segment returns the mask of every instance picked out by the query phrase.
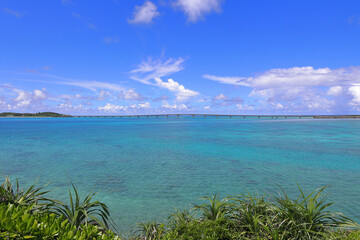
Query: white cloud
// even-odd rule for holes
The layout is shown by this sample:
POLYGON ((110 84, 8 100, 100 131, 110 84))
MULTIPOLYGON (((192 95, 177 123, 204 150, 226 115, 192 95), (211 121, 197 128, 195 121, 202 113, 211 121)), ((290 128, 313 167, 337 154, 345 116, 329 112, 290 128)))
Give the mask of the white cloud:
POLYGON ((139 6, 135 6, 135 9, 133 14, 133 18, 128 20, 129 23, 134 24, 144 23, 146 24, 151 23, 154 18, 160 15, 158 11, 157 10, 157 6, 153 3, 150 1, 145 1, 143 5, 139 6))
POLYGON ((290 87, 303 87, 326 86, 333 86, 340 82, 343 85, 348 85, 360 81, 360 66, 334 69, 326 68, 321 68, 315 69, 310 66, 306 67, 298 67, 278 69, 272 69, 264 72, 253 77, 218 77, 211 75, 204 75, 204 77, 222 83, 237 85, 247 86, 260 89, 290 87))
POLYGON ((175 59, 171 58, 165 61, 157 60, 153 60, 149 57, 148 61, 143 62, 135 69, 130 72, 134 75, 131 78, 146 84, 169 90, 175 94, 177 100, 181 101, 186 100, 191 97, 197 96, 199 93, 193 90, 187 89, 182 85, 172 79, 168 79, 168 81, 162 81, 161 78, 162 77, 175 73, 183 69, 182 64, 185 61, 181 58, 175 59))
POLYGON ((254 107, 246 104, 238 104, 236 105, 239 110, 242 111, 242 110, 246 111, 250 110, 250 111, 254 110, 254 107))
POLYGON ((45 89, 39 90, 37 89, 32 92, 28 92, 23 90, 18 89, 14 89, 12 90, 18 94, 16 98, 14 99, 15 105, 11 107, 15 109, 23 109, 40 104, 42 101, 46 99, 45 89))
POLYGON ((151 107, 150 103, 148 102, 142 102, 137 105, 135 104, 128 106, 117 105, 109 103, 102 107, 98 107, 98 110, 111 113, 115 113, 121 111, 125 112, 126 111, 136 110, 143 109, 150 109, 151 107))
POLYGON ((162 108, 176 110, 188 110, 188 107, 184 104, 180 104, 176 105, 178 104, 170 105, 167 101, 163 101, 162 104, 162 108))
POLYGON ((35 100, 41 99, 45 99, 46 98, 46 94, 43 92, 44 90, 43 91, 36 89, 33 94, 35 100))
MULTIPOLYGON (((221 83, 249 87, 252 89, 249 95, 251 97, 258 97, 265 98, 270 109, 291 109, 299 111, 306 110, 316 110, 329 111, 337 107, 335 101, 326 98, 328 95, 341 97, 346 100, 350 94, 353 98, 350 104, 354 105, 358 103, 357 92, 357 85, 360 84, 360 66, 354 66, 342 68, 332 69, 328 68, 298 67, 278 69, 272 69, 251 77, 220 77, 212 75, 203 75, 204 78, 210 79, 221 83), (328 89, 324 94, 323 87, 328 87, 328 89), (348 92, 343 91, 344 88, 349 88, 348 92), (288 108, 285 104, 288 103, 288 108)), ((344 101, 340 99, 337 101, 344 101)))
POLYGON ((101 89, 97 99, 98 100, 102 101, 111 96, 111 93, 108 91, 104 91, 106 90, 101 89))
POLYGON ((328 95, 339 96, 342 92, 342 87, 340 86, 332 86, 334 87, 330 87, 327 92, 328 95))
POLYGON ((240 82, 245 79, 247 78, 231 76, 225 77, 218 76, 205 74, 206 75, 203 75, 204 78, 219 82, 221 83, 235 85, 245 86, 249 86, 249 84, 248 83, 240 82))
POLYGON ((92 91, 96 93, 101 89, 114 91, 115 92, 120 92, 125 90, 127 89, 118 84, 100 81, 79 80, 77 79, 62 77, 54 75, 48 74, 37 74, 37 75, 46 79, 48 79, 46 80, 36 80, 20 79, 23 80, 28 81, 41 82, 53 84, 66 85, 79 87, 87 89, 92 91), (52 80, 48 80, 49 79, 54 79, 52 80))
POLYGON ((130 100, 135 100, 140 101, 144 99, 144 98, 141 94, 137 92, 133 89, 131 89, 124 91, 120 92, 118 96, 120 100, 121 99, 130 100))
POLYGON ((18 18, 21 18, 24 14, 21 13, 17 11, 12 10, 8 8, 3 8, 2 11, 9 14, 14 16, 18 18))
POLYGON ((208 110, 212 107, 209 106, 204 106, 204 110, 208 110))
POLYGON ((156 86, 157 86, 161 88, 167 89, 170 91, 175 93, 176 97, 177 100, 181 101, 186 100, 191 97, 197 96, 199 93, 195 91, 188 89, 187 89, 182 85, 172 79, 168 79, 168 81, 167 82, 163 81, 159 78, 155 78, 156 86))
POLYGON ((154 84, 151 80, 169 75, 180 71, 183 69, 183 65, 184 59, 182 58, 176 58, 178 59, 170 58, 166 61, 158 60, 153 60, 153 59, 149 57, 147 61, 143 61, 137 68, 131 71, 133 75, 131 78, 146 84, 154 85, 154 84))
POLYGON ((140 103, 138 104, 138 108, 144 109, 148 109, 152 107, 151 106, 149 102, 143 102, 145 103, 140 103))
POLYGON ((174 2, 174 6, 181 9, 187 15, 188 19, 188 21, 193 22, 195 22, 204 17, 204 15, 208 14, 213 11, 219 12, 221 9, 221 4, 222 0, 177 0, 174 2))
POLYGON ((123 106, 118 105, 110 104, 112 103, 107 103, 106 105, 102 107, 98 107, 98 110, 101 110, 107 112, 117 112, 121 110, 125 110, 128 108, 123 106))
POLYGON ((214 100, 226 100, 229 98, 223 94, 220 94, 216 96, 215 95, 214 100))
POLYGON ((353 97, 353 98, 350 104, 356 106, 360 106, 360 86, 353 86, 349 88, 348 91, 353 97))
POLYGON ((116 43, 120 42, 118 41, 120 40, 116 37, 112 36, 108 36, 108 37, 103 38, 103 42, 107 44, 116 43))

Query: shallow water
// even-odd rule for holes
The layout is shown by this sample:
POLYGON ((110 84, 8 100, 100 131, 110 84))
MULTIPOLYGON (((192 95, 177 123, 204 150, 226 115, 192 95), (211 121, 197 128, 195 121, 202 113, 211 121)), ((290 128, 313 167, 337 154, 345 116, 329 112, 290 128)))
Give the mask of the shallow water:
POLYGON ((298 196, 297 183, 305 190, 310 191, 322 186, 328 186, 329 201, 335 202, 334 209, 344 213, 355 220, 360 221, 360 126, 360 120, 333 119, 269 120, 263 119, 169 118, 129 119, 107 118, 0 118, 0 174, 19 178, 24 185, 32 184, 38 176, 40 185, 52 180, 48 188, 50 197, 66 201, 70 180, 76 184, 81 193, 98 192, 96 199, 103 201, 108 205, 119 229, 127 231, 139 221, 156 219, 161 221, 174 209, 188 208, 203 195, 218 193, 223 196, 249 192, 270 193, 277 193, 280 186, 292 196, 298 196))

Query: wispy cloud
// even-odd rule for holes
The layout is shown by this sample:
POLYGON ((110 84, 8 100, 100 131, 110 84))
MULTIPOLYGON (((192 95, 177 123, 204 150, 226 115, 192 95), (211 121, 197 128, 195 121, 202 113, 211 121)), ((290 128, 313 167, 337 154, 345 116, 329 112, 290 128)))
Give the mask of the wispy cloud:
POLYGON ((186 100, 191 97, 199 95, 199 93, 193 90, 187 89, 181 84, 171 79, 166 80, 168 81, 164 81, 160 78, 177 72, 183 69, 182 63, 185 61, 181 58, 175 59, 171 58, 165 61, 157 60, 153 60, 149 57, 148 61, 143 62, 135 69, 131 71, 132 75, 131 78, 142 83, 158 87, 163 89, 167 89, 175 94, 177 100, 182 101, 186 100))
POLYGON ((199 19, 203 19, 205 15, 210 13, 214 11, 217 12, 221 11, 221 4, 224 0, 177 0, 173 3, 176 8, 180 8, 186 14, 188 18, 188 21, 193 22, 195 22, 199 20, 199 19))
POLYGON ((157 10, 157 6, 153 3, 150 1, 145 1, 143 5, 139 6, 135 6, 135 9, 133 14, 133 18, 128 20, 129 23, 134 24, 139 24, 143 23, 144 24, 148 24, 152 22, 154 18, 158 17, 160 14, 157 10))
POLYGON ((34 75, 38 76, 42 78, 51 79, 53 80, 44 80, 18 79, 21 80, 25 81, 42 82, 46 83, 55 84, 66 85, 79 87, 90 90, 94 92, 98 92, 101 89, 110 90, 115 92, 119 92, 127 90, 127 89, 122 86, 118 84, 105 82, 101 81, 81 80, 70 78, 63 77, 49 74, 36 74, 34 75))
POLYGON ((80 20, 85 26, 91 29, 95 29, 97 28, 95 24, 93 24, 89 18, 83 16, 76 12, 72 12, 71 15, 76 18, 80 20))
POLYGON ((245 86, 249 86, 249 84, 245 82, 243 82, 243 80, 247 79, 242 77, 228 76, 224 77, 222 76, 218 76, 205 74, 204 76, 203 74, 203 78, 209 79, 215 81, 226 84, 236 85, 245 86))
POLYGON ((61 0, 61 3, 68 6, 69 5, 73 5, 74 4, 72 0, 61 0))
POLYGON ((11 10, 13 9, 6 8, 2 8, 2 11, 9 14, 14 16, 18 18, 20 18, 24 16, 24 14, 17 11, 11 10))
POLYGON ((153 59, 149 57, 147 61, 143 61, 137 68, 131 71, 132 75, 131 78, 146 84, 154 85, 154 84, 151 80, 155 79, 156 78, 160 78, 180 71, 183 69, 183 65, 184 59, 182 58, 176 58, 178 59, 170 58, 165 61, 160 60, 162 59, 154 60, 153 59))
POLYGON ((110 36, 103 38, 103 42, 107 44, 116 43, 120 42, 118 41, 120 40, 116 37, 114 36, 110 36))

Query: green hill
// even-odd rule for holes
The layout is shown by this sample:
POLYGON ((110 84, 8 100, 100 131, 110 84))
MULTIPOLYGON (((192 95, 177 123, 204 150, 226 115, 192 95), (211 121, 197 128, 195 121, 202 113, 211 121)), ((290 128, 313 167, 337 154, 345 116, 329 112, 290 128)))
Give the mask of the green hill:
POLYGON ((71 115, 61 114, 53 112, 47 112, 29 113, 22 113, 6 112, 2 112, 4 113, 0 113, 0 117, 72 117, 71 115))

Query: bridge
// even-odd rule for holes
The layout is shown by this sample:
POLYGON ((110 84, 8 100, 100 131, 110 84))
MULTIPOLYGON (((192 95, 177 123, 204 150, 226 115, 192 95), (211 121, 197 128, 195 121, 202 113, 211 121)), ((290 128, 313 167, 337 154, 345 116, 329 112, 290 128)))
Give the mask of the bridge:
POLYGON ((144 115, 81 115, 73 116, 71 117, 86 118, 178 118, 182 117, 203 118, 240 118, 247 119, 251 118, 252 119, 256 118, 258 119, 262 118, 273 119, 286 119, 290 118, 295 119, 311 118, 315 119, 326 118, 360 118, 360 115, 242 115, 230 114, 232 115, 226 114, 148 114, 144 115))

